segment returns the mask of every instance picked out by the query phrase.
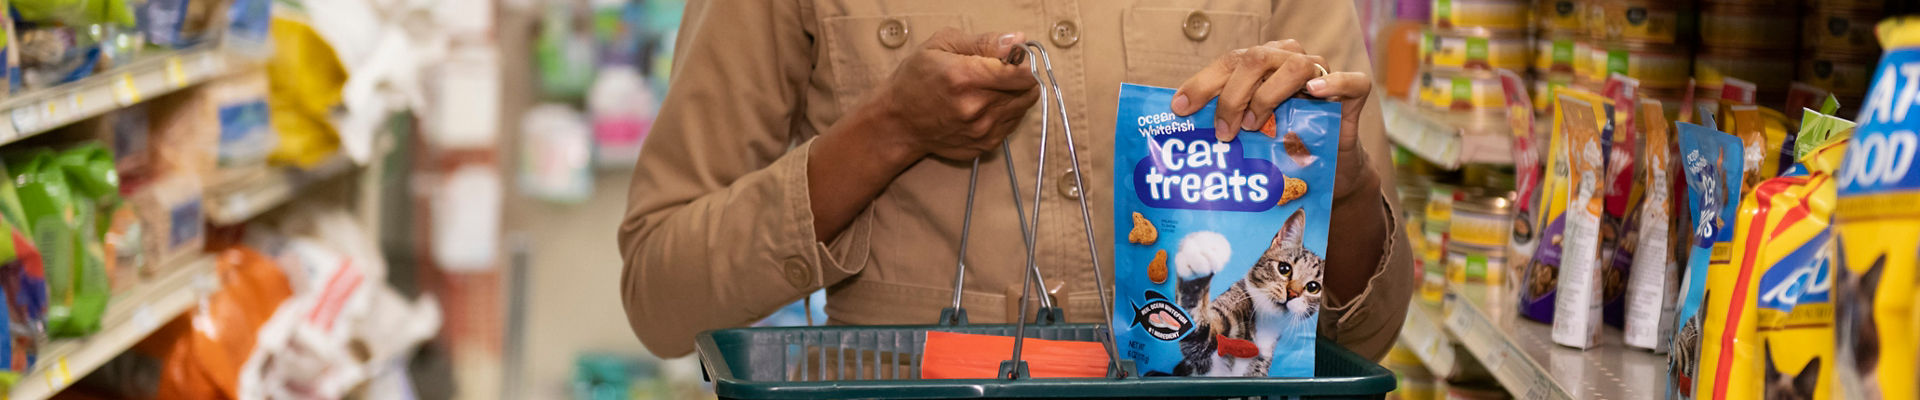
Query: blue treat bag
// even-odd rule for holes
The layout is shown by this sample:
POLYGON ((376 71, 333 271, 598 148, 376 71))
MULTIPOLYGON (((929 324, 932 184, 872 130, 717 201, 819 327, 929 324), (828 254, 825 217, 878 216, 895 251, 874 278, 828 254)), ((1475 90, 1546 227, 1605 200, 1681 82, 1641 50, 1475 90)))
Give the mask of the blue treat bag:
POLYGON ((1681 290, 1675 324, 1678 328, 1670 345, 1668 399, 1693 399, 1705 322, 1703 308, 1706 303, 1706 279, 1711 263, 1727 263, 1726 249, 1714 250, 1728 245, 1734 237, 1734 219, 1741 197, 1745 146, 1738 137, 1720 132, 1712 128, 1711 114, 1706 114, 1705 126, 1686 123, 1676 123, 1679 140, 1679 162, 1684 172, 1687 188, 1686 199, 1692 224, 1689 254, 1684 267, 1681 290))
POLYGON ((1288 99, 1274 111, 1273 123, 1258 131, 1246 131, 1227 143, 1215 139, 1213 101, 1189 117, 1176 116, 1169 108, 1175 89, 1127 84, 1121 86, 1114 145, 1116 300, 1113 312, 1117 345, 1144 375, 1312 377, 1314 373, 1314 345, 1322 288, 1341 114, 1340 103, 1306 99, 1288 99))

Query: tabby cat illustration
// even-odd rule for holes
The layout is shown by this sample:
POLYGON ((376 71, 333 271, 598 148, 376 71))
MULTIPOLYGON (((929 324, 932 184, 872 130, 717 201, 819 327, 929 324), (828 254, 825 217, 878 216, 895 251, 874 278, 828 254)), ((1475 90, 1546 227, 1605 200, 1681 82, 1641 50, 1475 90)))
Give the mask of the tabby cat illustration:
POLYGON ((1764 399, 1769 400, 1811 400, 1815 398, 1820 368, 1820 357, 1814 357, 1805 364, 1798 374, 1789 376, 1780 372, 1775 365, 1771 349, 1771 344, 1767 343, 1765 347, 1764 399))
MULTIPOLYGON (((1835 268, 1837 275, 1835 291, 1835 323, 1836 343, 1839 349, 1837 362, 1850 365, 1854 375, 1839 381, 1845 383, 1867 383, 1861 387, 1846 387, 1847 393, 1858 398, 1871 399, 1881 399, 1877 384, 1880 344, 1878 327, 1874 315, 1875 300, 1886 258, 1885 254, 1878 256, 1864 274, 1854 275, 1848 267, 1835 268)), ((1839 259, 1846 260, 1843 254, 1839 259)))
MULTIPOLYGON (((1699 357, 1705 313, 1703 309, 1695 312, 1675 333, 1669 356, 1669 370, 1672 386, 1677 389, 1682 398, 1693 398, 1694 386, 1698 376, 1699 357)), ((1709 304, 1711 292, 1704 292, 1700 304, 1709 304)))
POLYGON ((1211 376, 1267 376, 1275 341, 1288 329, 1316 329, 1310 324, 1296 324, 1299 319, 1314 315, 1319 306, 1322 293, 1323 259, 1306 249, 1303 243, 1305 212, 1300 210, 1293 213, 1246 276, 1216 298, 1208 299, 1212 276, 1226 265, 1230 250, 1224 236, 1211 232, 1196 232, 1182 239, 1176 262, 1179 272, 1177 297, 1181 306, 1193 313, 1195 328, 1180 343, 1183 359, 1174 369, 1174 375, 1211 376))

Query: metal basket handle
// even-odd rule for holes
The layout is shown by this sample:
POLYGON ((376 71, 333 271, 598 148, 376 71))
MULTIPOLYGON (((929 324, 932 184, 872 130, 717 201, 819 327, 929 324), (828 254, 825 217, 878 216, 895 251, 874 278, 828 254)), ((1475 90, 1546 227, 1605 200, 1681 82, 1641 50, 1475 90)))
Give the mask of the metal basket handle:
MULTIPOLYGON (((1032 202, 1035 212, 1031 219, 1025 215, 1009 143, 1002 144, 1009 182, 1027 253, 1026 268, 1020 300, 1020 314, 1016 322, 1015 342, 1010 359, 1002 363, 999 374, 1002 379, 1026 379, 1028 369, 1022 358, 1030 299, 1037 296, 1041 302, 1037 323, 1050 324, 1064 319, 1060 309, 1043 293, 1036 293, 1035 281, 1043 288, 1047 286, 1037 265, 1035 238, 1038 233, 1040 203, 1044 192, 1047 138, 1049 134, 1051 110, 1058 109, 1070 160, 1073 165, 1073 186, 1082 193, 1086 193, 1072 133, 1063 93, 1054 75, 1050 57, 1043 45, 1035 40, 1022 44, 1021 51, 1011 52, 1003 61, 1013 66, 1031 60, 1028 66, 1036 81, 1042 83, 1040 100, 1042 120, 1034 192, 1032 202)), ((961 302, 964 285, 966 264, 965 259, 978 176, 979 159, 975 158, 971 170, 951 307, 942 310, 940 324, 945 325, 966 325, 966 314, 961 302)), ((1109 288, 1105 282, 1086 196, 1080 196, 1078 200, 1091 263, 1101 304, 1111 307, 1109 288)), ((1125 378, 1130 374, 1120 358, 1111 333, 1113 326, 1111 313, 1102 312, 1107 332, 1099 338, 1108 353, 1110 378, 1125 378)))

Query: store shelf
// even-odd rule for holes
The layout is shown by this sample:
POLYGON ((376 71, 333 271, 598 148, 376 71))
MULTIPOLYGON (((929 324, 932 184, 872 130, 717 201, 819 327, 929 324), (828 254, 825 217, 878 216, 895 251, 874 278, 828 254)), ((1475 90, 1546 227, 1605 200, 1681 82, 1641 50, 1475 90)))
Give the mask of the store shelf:
POLYGON ((1517 398, 1534 399, 1664 399, 1667 365, 1665 356, 1623 346, 1619 329, 1605 328, 1600 342, 1595 348, 1584 351, 1554 344, 1550 339, 1550 325, 1519 318, 1516 306, 1504 296, 1490 296, 1488 287, 1479 283, 1450 286, 1444 304, 1446 329, 1459 339, 1468 352, 1486 366, 1493 376, 1517 398))
POLYGON ((1438 305, 1425 303, 1417 300, 1408 308, 1406 319, 1399 336, 1399 344, 1412 352, 1428 369, 1434 376, 1445 377, 1452 376, 1456 371, 1455 342, 1448 334, 1441 323, 1442 313, 1438 305))
POLYGON ((8 119, 8 123, 0 124, 0 144, 9 143, 199 83, 224 74, 227 65, 223 55, 211 44, 188 49, 144 55, 128 65, 102 72, 81 80, 45 89, 32 91, 0 101, 0 109, 8 119))
POLYGON ((218 226, 227 226, 244 222, 289 201, 310 183, 340 175, 355 165, 345 155, 337 155, 309 169, 261 167, 261 170, 246 174, 242 177, 218 183, 208 190, 204 199, 208 222, 218 226))
POLYGON ((1483 114, 1488 120, 1473 120, 1470 116, 1426 110, 1398 98, 1386 98, 1381 101, 1387 136, 1397 144, 1428 161, 1449 169, 1466 164, 1512 164, 1511 131, 1501 114, 1483 114))
POLYGON ((131 289, 126 293, 112 298, 103 317, 102 330, 86 337, 53 340, 40 350, 36 365, 14 385, 8 398, 12 400, 35 400, 49 398, 128 349, 168 321, 190 309, 206 294, 217 288, 218 280, 213 256, 197 254, 186 259, 169 262, 165 273, 156 279, 131 289))

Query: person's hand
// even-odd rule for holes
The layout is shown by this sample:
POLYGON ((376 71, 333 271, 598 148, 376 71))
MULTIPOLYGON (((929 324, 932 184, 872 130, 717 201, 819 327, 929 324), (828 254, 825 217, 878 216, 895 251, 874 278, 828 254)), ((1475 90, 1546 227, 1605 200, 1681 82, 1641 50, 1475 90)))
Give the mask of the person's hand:
POLYGON ((1186 116, 1198 111, 1211 99, 1218 97, 1215 126, 1217 140, 1230 141, 1242 131, 1256 131, 1271 119, 1273 110, 1282 102, 1301 93, 1315 97, 1342 102, 1343 113, 1339 151, 1346 154, 1357 141, 1357 123, 1371 89, 1371 78, 1364 72, 1326 72, 1324 58, 1305 53, 1297 41, 1290 39, 1233 51, 1217 58, 1201 71, 1181 84, 1170 106, 1175 114, 1186 116))
POLYGON ((1039 95, 1038 86, 1027 66, 1008 64, 1002 61, 1010 52, 1021 51, 1026 39, 1023 33, 966 34, 954 29, 939 31, 923 45, 922 49, 902 62, 885 85, 866 107, 875 107, 902 135, 894 135, 914 158, 930 155, 953 160, 970 159, 993 150, 1017 127, 1039 95))

